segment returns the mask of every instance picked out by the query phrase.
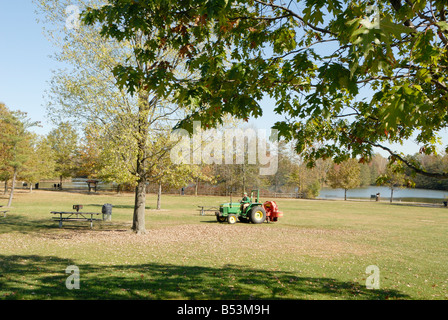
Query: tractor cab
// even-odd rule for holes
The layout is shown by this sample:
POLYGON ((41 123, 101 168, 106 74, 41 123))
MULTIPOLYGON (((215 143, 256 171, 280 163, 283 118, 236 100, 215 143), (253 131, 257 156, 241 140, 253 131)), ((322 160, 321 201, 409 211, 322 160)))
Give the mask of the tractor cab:
POLYGON ((249 205, 246 209, 245 212, 249 212, 252 208, 256 206, 260 206, 262 205, 259 201, 259 191, 258 189, 256 190, 252 190, 250 194, 249 201, 249 205))

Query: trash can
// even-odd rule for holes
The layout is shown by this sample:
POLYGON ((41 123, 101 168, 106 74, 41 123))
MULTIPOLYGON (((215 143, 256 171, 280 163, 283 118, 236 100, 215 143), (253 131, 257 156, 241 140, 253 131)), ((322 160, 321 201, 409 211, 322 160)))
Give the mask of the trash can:
POLYGON ((104 204, 102 207, 103 221, 111 221, 112 209, 112 204, 104 204))

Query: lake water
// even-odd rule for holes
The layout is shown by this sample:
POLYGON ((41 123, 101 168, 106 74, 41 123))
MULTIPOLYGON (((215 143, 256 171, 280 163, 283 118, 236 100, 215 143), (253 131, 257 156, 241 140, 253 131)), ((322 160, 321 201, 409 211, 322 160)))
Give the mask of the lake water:
MULTIPOLYGON (((448 198, 448 190, 444 191, 440 190, 433 190, 410 188, 405 188, 403 189, 394 189, 393 196, 394 201, 412 201, 435 202, 443 201, 448 198)), ((381 200, 389 200, 391 192, 389 188, 385 186, 370 186, 366 187, 348 190, 347 191, 347 198, 356 199, 370 199, 371 195, 375 195, 376 193, 380 193, 381 200)), ((344 199, 344 189, 339 189, 323 188, 320 192, 318 198, 323 199, 344 199)))

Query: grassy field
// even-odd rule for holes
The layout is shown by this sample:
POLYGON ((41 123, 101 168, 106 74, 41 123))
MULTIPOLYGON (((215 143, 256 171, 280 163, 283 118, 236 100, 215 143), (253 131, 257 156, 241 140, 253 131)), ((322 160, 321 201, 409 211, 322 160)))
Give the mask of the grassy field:
MULTIPOLYGON (((133 203, 133 195, 91 195, 76 193, 35 191, 31 193, 17 193, 10 212, 6 217, 0 216, 0 299, 448 299, 448 209, 361 201, 320 201, 289 199, 276 200, 285 217, 276 223, 257 225, 242 223, 233 225, 217 223, 214 216, 199 216, 197 205, 216 205, 229 200, 222 197, 163 196, 163 210, 154 210, 155 196, 150 194, 147 199, 147 235, 137 236, 130 232, 133 203), (104 203, 113 203, 112 222, 97 223, 91 231, 87 223, 69 223, 60 230, 57 222, 51 220, 50 210, 71 210, 73 204, 84 204, 84 211, 100 211, 104 203), (76 265, 80 271, 80 290, 66 289, 66 267, 76 265), (366 289, 366 267, 376 265, 380 272, 380 289, 366 289)), ((0 197, 0 205, 6 205, 6 199, 0 197)))

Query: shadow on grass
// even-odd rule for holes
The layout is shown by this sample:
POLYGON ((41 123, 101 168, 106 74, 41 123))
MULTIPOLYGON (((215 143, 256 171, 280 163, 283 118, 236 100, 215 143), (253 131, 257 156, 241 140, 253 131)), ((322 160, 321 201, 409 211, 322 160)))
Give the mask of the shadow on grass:
MULTIPOLYGON (((19 233, 26 234, 60 229, 58 221, 49 216, 48 219, 31 219, 25 216, 19 215, 8 215, 6 218, 0 217, 0 234, 13 233, 19 233)), ((94 229, 104 231, 121 229, 125 228, 130 229, 129 223, 123 222, 98 221, 94 223, 94 229)), ((83 221, 68 221, 63 223, 63 229, 90 230, 90 223, 83 221)))
POLYGON ((205 299, 308 299, 319 298, 366 299, 406 299, 410 297, 394 290, 368 290, 358 283, 341 281, 329 278, 299 277, 289 272, 260 270, 228 264, 224 269, 219 268, 152 263, 136 265, 103 265, 79 264, 74 261, 51 256, 19 255, 8 256, 0 255, 0 299, 100 299, 104 300, 125 299, 153 299, 157 300, 176 299, 200 300, 205 299), (71 275, 64 272, 69 265, 76 265, 80 271, 80 290, 70 290, 66 289, 66 280, 71 275))
POLYGON ((8 233, 13 232, 27 233, 31 233, 40 231, 44 229, 53 229, 58 228, 58 223, 51 220, 51 216, 49 219, 30 219, 24 216, 15 214, 13 215, 11 214, 4 218, 0 218, 0 234, 8 233))

